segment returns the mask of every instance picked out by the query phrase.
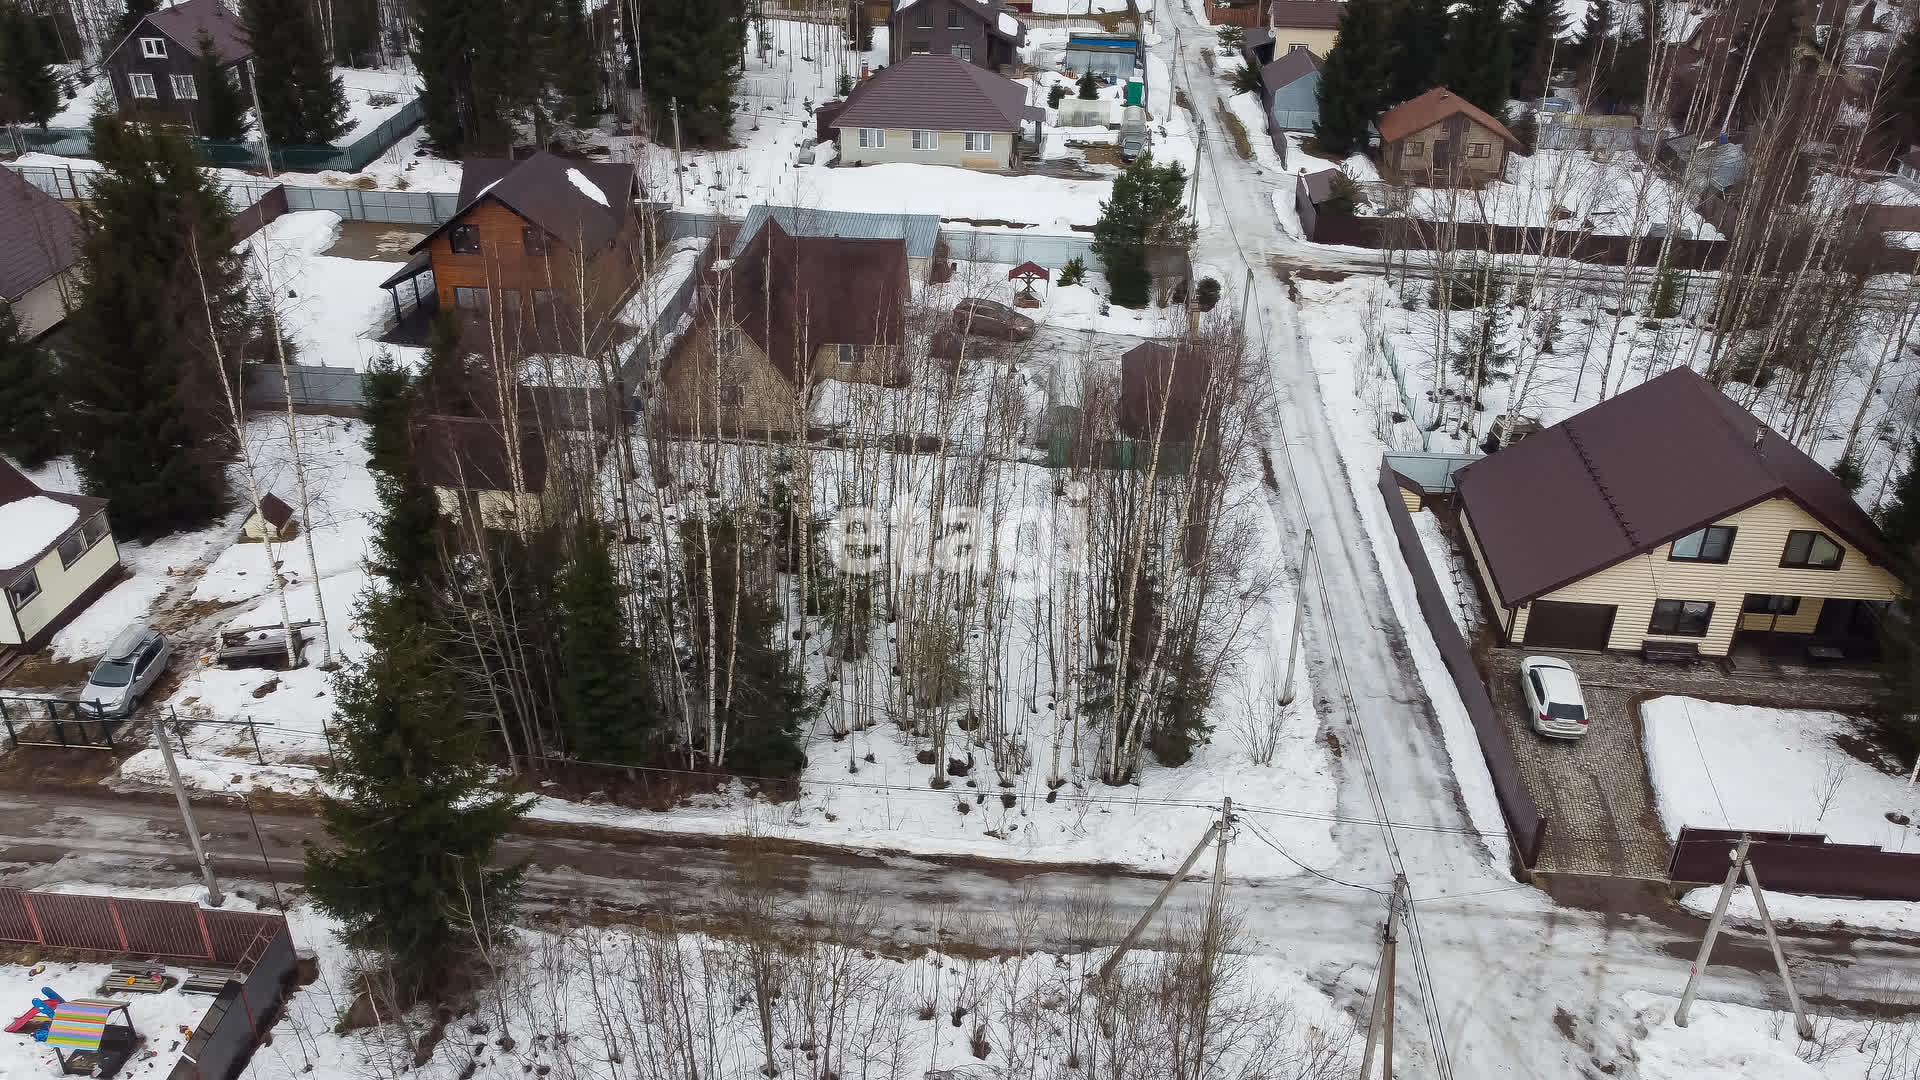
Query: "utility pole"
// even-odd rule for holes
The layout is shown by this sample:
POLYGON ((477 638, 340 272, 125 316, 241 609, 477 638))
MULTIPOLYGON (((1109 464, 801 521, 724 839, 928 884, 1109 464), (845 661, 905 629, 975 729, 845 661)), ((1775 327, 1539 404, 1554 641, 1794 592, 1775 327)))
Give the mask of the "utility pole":
POLYGON ((248 80, 255 111, 255 119, 260 129, 260 142, 264 170, 270 177, 273 172, 267 129, 258 93, 258 84, 253 60, 249 58, 246 63, 248 80))
MULTIPOLYGON (((1223 801, 1221 818, 1212 823, 1186 858, 1128 932, 1114 952, 1101 966, 1095 978, 1106 981, 1128 951, 1133 947, 1171 893, 1188 875, 1206 848, 1218 838, 1222 841, 1216 860, 1216 881, 1224 869, 1225 828, 1230 818, 1231 799, 1223 801)), ((1209 912, 1210 930, 1214 914, 1209 912)))
POLYGON ((1393 1033, 1395 1006, 1396 961, 1398 924, 1403 900, 1409 903, 1407 878, 1402 874, 1395 879, 1381 955, 1363 1059, 1359 1076, 1361 1080, 1369 1080, 1377 1043, 1381 1049, 1382 1065, 1381 1080, 1393 1080, 1393 1033))
POLYGON ((1697 991, 1700 975, 1708 962, 1713 945, 1722 925, 1734 886, 1743 873, 1754 898, 1775 963, 1784 983, 1789 1002, 1796 1019, 1796 1030, 1802 1039, 1813 1039, 1814 1031, 1803 1009, 1777 937, 1757 874, 1748 858, 1751 841, 1750 835, 1742 834, 1739 843, 1730 853, 1730 867, 1697 957, 1690 971, 1689 979, 1673 1018, 1676 1026, 1687 1027, 1689 1013, 1697 991))
POLYGON ((674 135, 676 181, 678 192, 676 206, 684 206, 684 176, 683 172, 680 122, 676 96, 670 98, 670 106, 674 135))
POLYGON ((222 907, 223 899, 209 859, 203 847, 199 832, 193 818, 187 793, 181 780, 165 727, 166 721, 157 719, 154 728, 165 765, 178 802, 184 825, 207 889, 209 906, 222 907))
POLYGON ((1206 128, 1202 120, 1197 114, 1193 116, 1196 138, 1196 157, 1190 197, 1190 221, 1194 227, 1198 229, 1198 204, 1201 169, 1205 154, 1206 128))
POLYGON ((1305 533, 1305 543, 1299 565, 1294 604, 1293 623, 1290 635, 1288 659, 1286 673, 1280 693, 1279 704, 1283 706, 1291 704, 1295 697, 1295 679, 1300 640, 1304 625, 1304 612, 1306 604, 1307 581, 1314 550, 1314 536, 1309 527, 1305 533))

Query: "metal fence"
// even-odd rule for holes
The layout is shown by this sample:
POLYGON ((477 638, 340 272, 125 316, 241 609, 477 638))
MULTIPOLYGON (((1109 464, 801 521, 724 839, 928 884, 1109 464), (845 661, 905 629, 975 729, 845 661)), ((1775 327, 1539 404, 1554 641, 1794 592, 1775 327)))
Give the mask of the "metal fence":
POLYGON ((247 404, 251 406, 284 405, 288 397, 290 381, 292 399, 296 405, 325 408, 359 408, 364 402, 361 389, 362 373, 356 369, 293 364, 288 366, 287 378, 283 378, 281 369, 275 365, 257 365, 252 368, 245 395, 247 404))
MULTIPOLYGON (((1887 901, 1920 901, 1920 853, 1887 852, 1877 846, 1834 843, 1822 834, 1751 832, 1750 860, 1765 889, 1780 892, 1887 901)), ((1727 869, 1730 851, 1744 834, 1735 830, 1703 829, 1683 825, 1668 866, 1668 878, 1675 884, 1707 884, 1721 881, 1727 869)))
MULTIPOLYGON (((355 172, 367 166, 422 121, 423 113, 419 99, 411 100, 381 125, 348 144, 271 146, 273 165, 278 170, 302 172, 338 171, 355 172)), ((18 129, 17 141, 26 151, 69 157, 88 158, 92 156, 92 133, 90 128, 25 128, 18 129)), ((260 164, 261 154, 259 139, 227 140, 195 139, 196 143, 212 165, 228 168, 250 168, 260 164)))
POLYGON ((192 902, 35 891, 0 886, 0 941, 54 948, 129 954, 241 969, 241 965, 260 956, 267 939, 288 934, 284 918, 274 914, 206 909, 192 902))
POLYGON ((330 210, 349 220, 436 226, 450 219, 458 208, 458 197, 456 193, 367 189, 352 187, 317 187, 288 185, 289 210, 330 210))

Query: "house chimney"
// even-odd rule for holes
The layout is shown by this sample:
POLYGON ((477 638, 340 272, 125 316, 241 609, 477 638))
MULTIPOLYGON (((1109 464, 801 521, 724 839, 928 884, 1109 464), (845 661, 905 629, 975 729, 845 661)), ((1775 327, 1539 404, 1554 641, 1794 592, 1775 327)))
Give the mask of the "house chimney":
POLYGON ((860 77, 861 82, 867 81, 871 74, 869 61, 863 59, 861 64, 860 77))

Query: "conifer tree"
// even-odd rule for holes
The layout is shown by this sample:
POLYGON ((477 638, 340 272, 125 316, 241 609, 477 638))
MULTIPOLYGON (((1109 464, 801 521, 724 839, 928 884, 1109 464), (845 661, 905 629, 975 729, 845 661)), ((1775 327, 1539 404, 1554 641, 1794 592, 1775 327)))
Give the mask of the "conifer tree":
POLYGON ((1876 122, 1886 133, 1886 137, 1895 154, 1903 153, 1914 142, 1920 139, 1920 21, 1916 21, 1901 37, 1888 63, 1887 74, 1887 91, 1878 99, 1876 122))
POLYGON ((1099 93, 1099 81, 1097 76, 1090 70, 1083 73, 1077 82, 1077 98, 1083 100, 1097 100, 1099 93))
POLYGON ((334 62, 341 66, 365 68, 375 66, 380 52, 380 0, 333 0, 333 32, 334 62))
POLYGON ((1386 105, 1392 66, 1396 63, 1389 0, 1350 0, 1339 21, 1338 44, 1331 50, 1322 67, 1318 93, 1319 115, 1315 125, 1316 140, 1323 152, 1342 157, 1367 149, 1369 129, 1386 105))
POLYGON ((122 34, 129 32, 143 19, 157 11, 160 5, 160 0, 125 0, 124 9, 118 28, 122 34))
POLYGON ((499 938, 511 919, 524 867, 492 868, 493 845, 525 811, 527 803, 494 789, 485 757, 485 730, 469 708, 430 616, 439 560, 433 546, 434 502, 415 470, 411 433, 418 392, 413 379, 382 355, 364 378, 369 456, 381 507, 370 568, 382 581, 363 595, 358 616, 370 648, 366 659, 335 676, 338 708, 331 784, 340 795, 323 797, 322 812, 333 847, 309 849, 305 881, 318 906, 343 924, 350 943, 384 953, 401 1002, 433 995, 476 945, 475 936, 499 938))
POLYGON ((253 52, 254 71, 264 73, 256 88, 266 133, 275 146, 315 146, 329 144, 345 132, 348 109, 342 79, 334 74, 308 14, 309 7, 305 0, 245 0, 242 25, 253 52))
POLYGON ((427 139, 443 157, 458 157, 468 125, 467 115, 471 93, 468 81, 469 58, 466 37, 476 7, 463 0, 416 0, 411 6, 413 14, 412 59, 423 80, 419 96, 427 139))
POLYGON ((1577 40, 1568 45, 1569 58, 1583 63, 1594 61, 1600 54, 1602 46, 1611 31, 1613 18, 1612 0, 1590 0, 1577 40))
POLYGON ((690 143, 716 143, 730 138, 734 111, 732 96, 740 74, 747 22, 744 0, 651 0, 639 10, 638 32, 642 83, 650 105, 664 122, 670 101, 677 101, 683 138, 690 143))
POLYGON ((203 34, 199 42, 196 70, 196 80, 202 107, 206 115, 205 125, 200 133, 204 138, 220 141, 236 141, 245 137, 250 127, 247 117, 247 105, 230 69, 224 69, 210 36, 203 34))
POLYGON ((1513 14, 1510 29, 1513 56, 1515 60, 1512 97, 1533 101, 1543 95, 1551 72, 1548 67, 1556 58, 1555 40, 1566 30, 1566 19, 1559 0, 1520 0, 1513 14))
POLYGON ((1393 7, 1391 27, 1392 50, 1387 92, 1383 107, 1409 100, 1441 83, 1447 51, 1449 27, 1448 0, 1402 0, 1393 7))
POLYGON ((0 3, 0 120, 15 120, 44 128, 60 107, 59 85, 52 66, 54 57, 36 19, 18 3, 0 3))
POLYGON ((1454 16, 1449 35, 1449 56, 1444 84, 1452 91, 1497 119, 1504 120, 1512 76, 1513 54, 1503 0, 1466 0, 1454 16))
POLYGON ((220 379, 238 379, 238 366, 257 342, 260 320, 246 281, 244 256, 233 251, 230 212, 223 193, 200 168, 196 150, 171 133, 102 113, 93 120, 93 152, 100 163, 82 219, 84 272, 78 304, 69 321, 73 346, 62 361, 61 396, 70 404, 68 440, 88 492, 113 500, 116 523, 135 535, 150 536, 207 522, 223 509, 227 490, 225 463, 233 447, 220 379), (216 343, 226 369, 216 370, 211 357, 216 343), (216 338, 209 338, 207 306, 211 307, 216 338), (202 306, 201 277, 211 305, 202 306))
POLYGON ((1889 544, 1897 551, 1905 551, 1920 543, 1920 439, 1909 448, 1908 464, 1898 481, 1889 499, 1879 511, 1879 522, 1889 544))
POLYGON ((60 454, 59 440, 55 436, 57 400, 48 367, 53 358, 26 337, 25 330, 8 303, 0 298, 0 452, 34 467, 60 454))
POLYGON ((599 76, 592 36, 583 0, 561 0, 553 8, 551 21, 545 32, 542 53, 546 78, 559 102, 560 110, 573 125, 585 127, 592 124, 600 109, 599 76))
POLYGON ((583 760, 619 764, 641 764, 653 750, 662 727, 649 687, 648 670, 640 651, 633 646, 606 530, 592 525, 581 530, 573 557, 561 576, 556 594, 560 611, 560 672, 558 692, 560 723, 570 751, 583 760))
POLYGON ((1153 162, 1150 152, 1133 162, 1115 179, 1110 199, 1102 203, 1102 213, 1093 230, 1092 251, 1104 264, 1113 303, 1125 307, 1144 307, 1151 294, 1150 252, 1157 248, 1186 248, 1193 241, 1193 227, 1186 217, 1182 201, 1186 185, 1184 170, 1177 161, 1163 166, 1153 162))

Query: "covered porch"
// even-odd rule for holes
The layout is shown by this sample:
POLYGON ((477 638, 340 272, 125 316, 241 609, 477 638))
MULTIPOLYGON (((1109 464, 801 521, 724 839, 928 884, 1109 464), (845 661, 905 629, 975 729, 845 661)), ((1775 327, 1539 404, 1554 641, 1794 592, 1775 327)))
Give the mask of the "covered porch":
POLYGON ((381 287, 388 291, 393 304, 393 318, 389 328, 377 339, 386 344, 423 347, 433 323, 439 312, 439 300, 431 264, 431 250, 423 250, 415 255, 400 269, 381 283, 381 287))
POLYGON ((1728 656, 1729 668, 1736 674, 1788 675, 1794 671, 1869 667, 1880 659, 1880 626, 1890 606, 1886 601, 1844 598, 1774 596, 1751 594, 1747 596, 1728 656))

